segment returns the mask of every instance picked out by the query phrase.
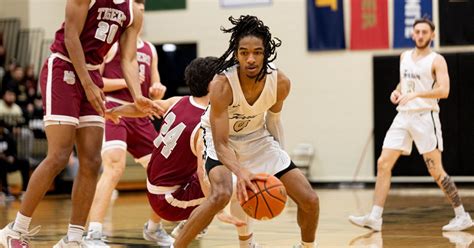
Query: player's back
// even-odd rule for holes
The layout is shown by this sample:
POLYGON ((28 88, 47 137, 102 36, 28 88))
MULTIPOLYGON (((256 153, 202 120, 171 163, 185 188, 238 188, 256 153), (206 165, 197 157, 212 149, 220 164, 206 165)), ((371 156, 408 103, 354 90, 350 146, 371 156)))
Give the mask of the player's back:
POLYGON ((191 149, 192 139, 199 128, 200 124, 200 118, 206 108, 193 101, 193 97, 186 96, 179 100, 168 112, 164 117, 160 132, 154 143, 155 147, 147 170, 148 180, 152 185, 161 186, 170 186, 181 185, 188 182, 190 177, 196 172, 197 166, 197 159, 191 149))
MULTIPOLYGON (((79 38, 85 55, 86 63, 93 65, 98 65, 102 63, 104 57, 112 45, 118 40, 120 36, 133 21, 133 0, 93 0, 90 4, 87 16, 81 33, 79 38)), ((68 58, 70 58, 64 42, 65 37, 64 26, 64 22, 60 29, 56 32, 55 39, 50 49, 54 53, 58 53, 68 58)))
MULTIPOLYGON (((139 71, 140 77, 144 79, 144 81, 140 83, 143 96, 148 97, 149 93, 149 89, 151 85, 151 67, 152 59, 155 54, 156 57, 156 51, 151 43, 139 40, 137 47, 137 59, 139 67, 139 71)), ((105 59, 105 63, 103 73, 103 77, 113 79, 119 79, 124 78, 121 66, 121 58, 120 47, 117 41, 113 46, 105 59)), ((133 99, 128 88, 123 88, 118 90, 108 92, 104 92, 106 96, 125 101, 129 102, 133 102, 133 99)))

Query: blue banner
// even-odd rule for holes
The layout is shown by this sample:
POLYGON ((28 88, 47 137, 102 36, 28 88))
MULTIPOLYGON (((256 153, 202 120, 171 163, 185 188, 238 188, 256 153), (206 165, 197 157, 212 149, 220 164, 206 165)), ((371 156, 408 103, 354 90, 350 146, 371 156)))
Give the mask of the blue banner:
POLYGON ((422 17, 427 17, 432 20, 432 0, 394 0, 394 36, 393 47, 395 48, 410 47, 414 46, 414 42, 412 40, 412 26, 415 20, 422 17))
POLYGON ((343 12, 343 0, 307 0, 308 40, 308 49, 313 51, 326 50, 345 49, 344 21, 343 12))

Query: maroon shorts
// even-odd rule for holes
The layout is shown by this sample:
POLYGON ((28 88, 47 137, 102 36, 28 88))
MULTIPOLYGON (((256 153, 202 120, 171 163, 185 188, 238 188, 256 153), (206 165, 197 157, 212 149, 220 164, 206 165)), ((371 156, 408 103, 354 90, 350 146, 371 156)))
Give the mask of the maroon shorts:
MULTIPOLYGON (((139 159, 151 154, 154 147, 153 141, 158 135, 152 123, 149 118, 130 118, 122 117, 119 124, 116 124, 109 120, 106 121, 105 128, 105 142, 103 145, 102 151, 113 148, 121 148, 131 153, 135 159, 139 159)), ((114 102, 107 102, 106 105, 107 109, 121 105, 114 102)))
MULTIPOLYGON (((59 124, 62 122, 67 124, 80 125, 83 123, 92 122, 104 123, 104 118, 98 115, 97 111, 94 109, 87 99, 85 92, 72 64, 52 54, 44 64, 40 74, 40 81, 44 113, 44 119, 45 123, 52 122, 59 124)), ((99 70, 89 70, 89 74, 94 83, 102 89, 103 83, 99 70)))
POLYGON ((204 201, 204 195, 201 188, 197 174, 194 174, 190 180, 187 184, 182 186, 172 193, 160 194, 151 194, 149 188, 148 195, 149 202, 153 209, 156 214, 157 214, 162 218, 169 221, 179 221, 188 219, 192 211, 204 201))

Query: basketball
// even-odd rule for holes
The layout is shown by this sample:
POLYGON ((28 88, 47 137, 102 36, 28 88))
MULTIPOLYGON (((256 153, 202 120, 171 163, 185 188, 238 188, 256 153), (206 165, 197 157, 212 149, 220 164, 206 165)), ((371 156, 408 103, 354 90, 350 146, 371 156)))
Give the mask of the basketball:
POLYGON ((256 180, 252 180, 253 185, 254 184, 258 191, 256 194, 247 188, 248 199, 247 201, 243 200, 240 203, 244 211, 251 217, 258 220, 266 220, 271 219, 277 216, 282 212, 285 207, 287 196, 285 188, 282 182, 277 178, 271 175, 263 173, 259 173, 258 176, 262 176, 267 178, 267 181, 256 180))

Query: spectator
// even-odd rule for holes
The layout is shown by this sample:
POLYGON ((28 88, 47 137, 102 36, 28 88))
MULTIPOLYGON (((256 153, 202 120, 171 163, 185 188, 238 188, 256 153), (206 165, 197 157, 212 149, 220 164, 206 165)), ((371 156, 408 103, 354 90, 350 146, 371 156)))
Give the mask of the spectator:
POLYGON ((20 106, 15 103, 16 101, 16 95, 14 91, 10 89, 8 89, 4 92, 2 100, 0 100, 0 119, 4 120, 8 128, 13 128, 11 127, 17 126, 23 123, 24 122, 22 110, 21 110, 20 106))
POLYGON ((0 180, 1 186, 0 199, 7 199, 5 200, 13 199, 9 190, 7 178, 7 173, 16 171, 20 169, 22 180, 22 195, 26 190, 29 180, 29 172, 30 166, 28 160, 18 158, 17 154, 17 150, 16 143, 13 137, 5 127, 5 123, 0 119, 0 180))

